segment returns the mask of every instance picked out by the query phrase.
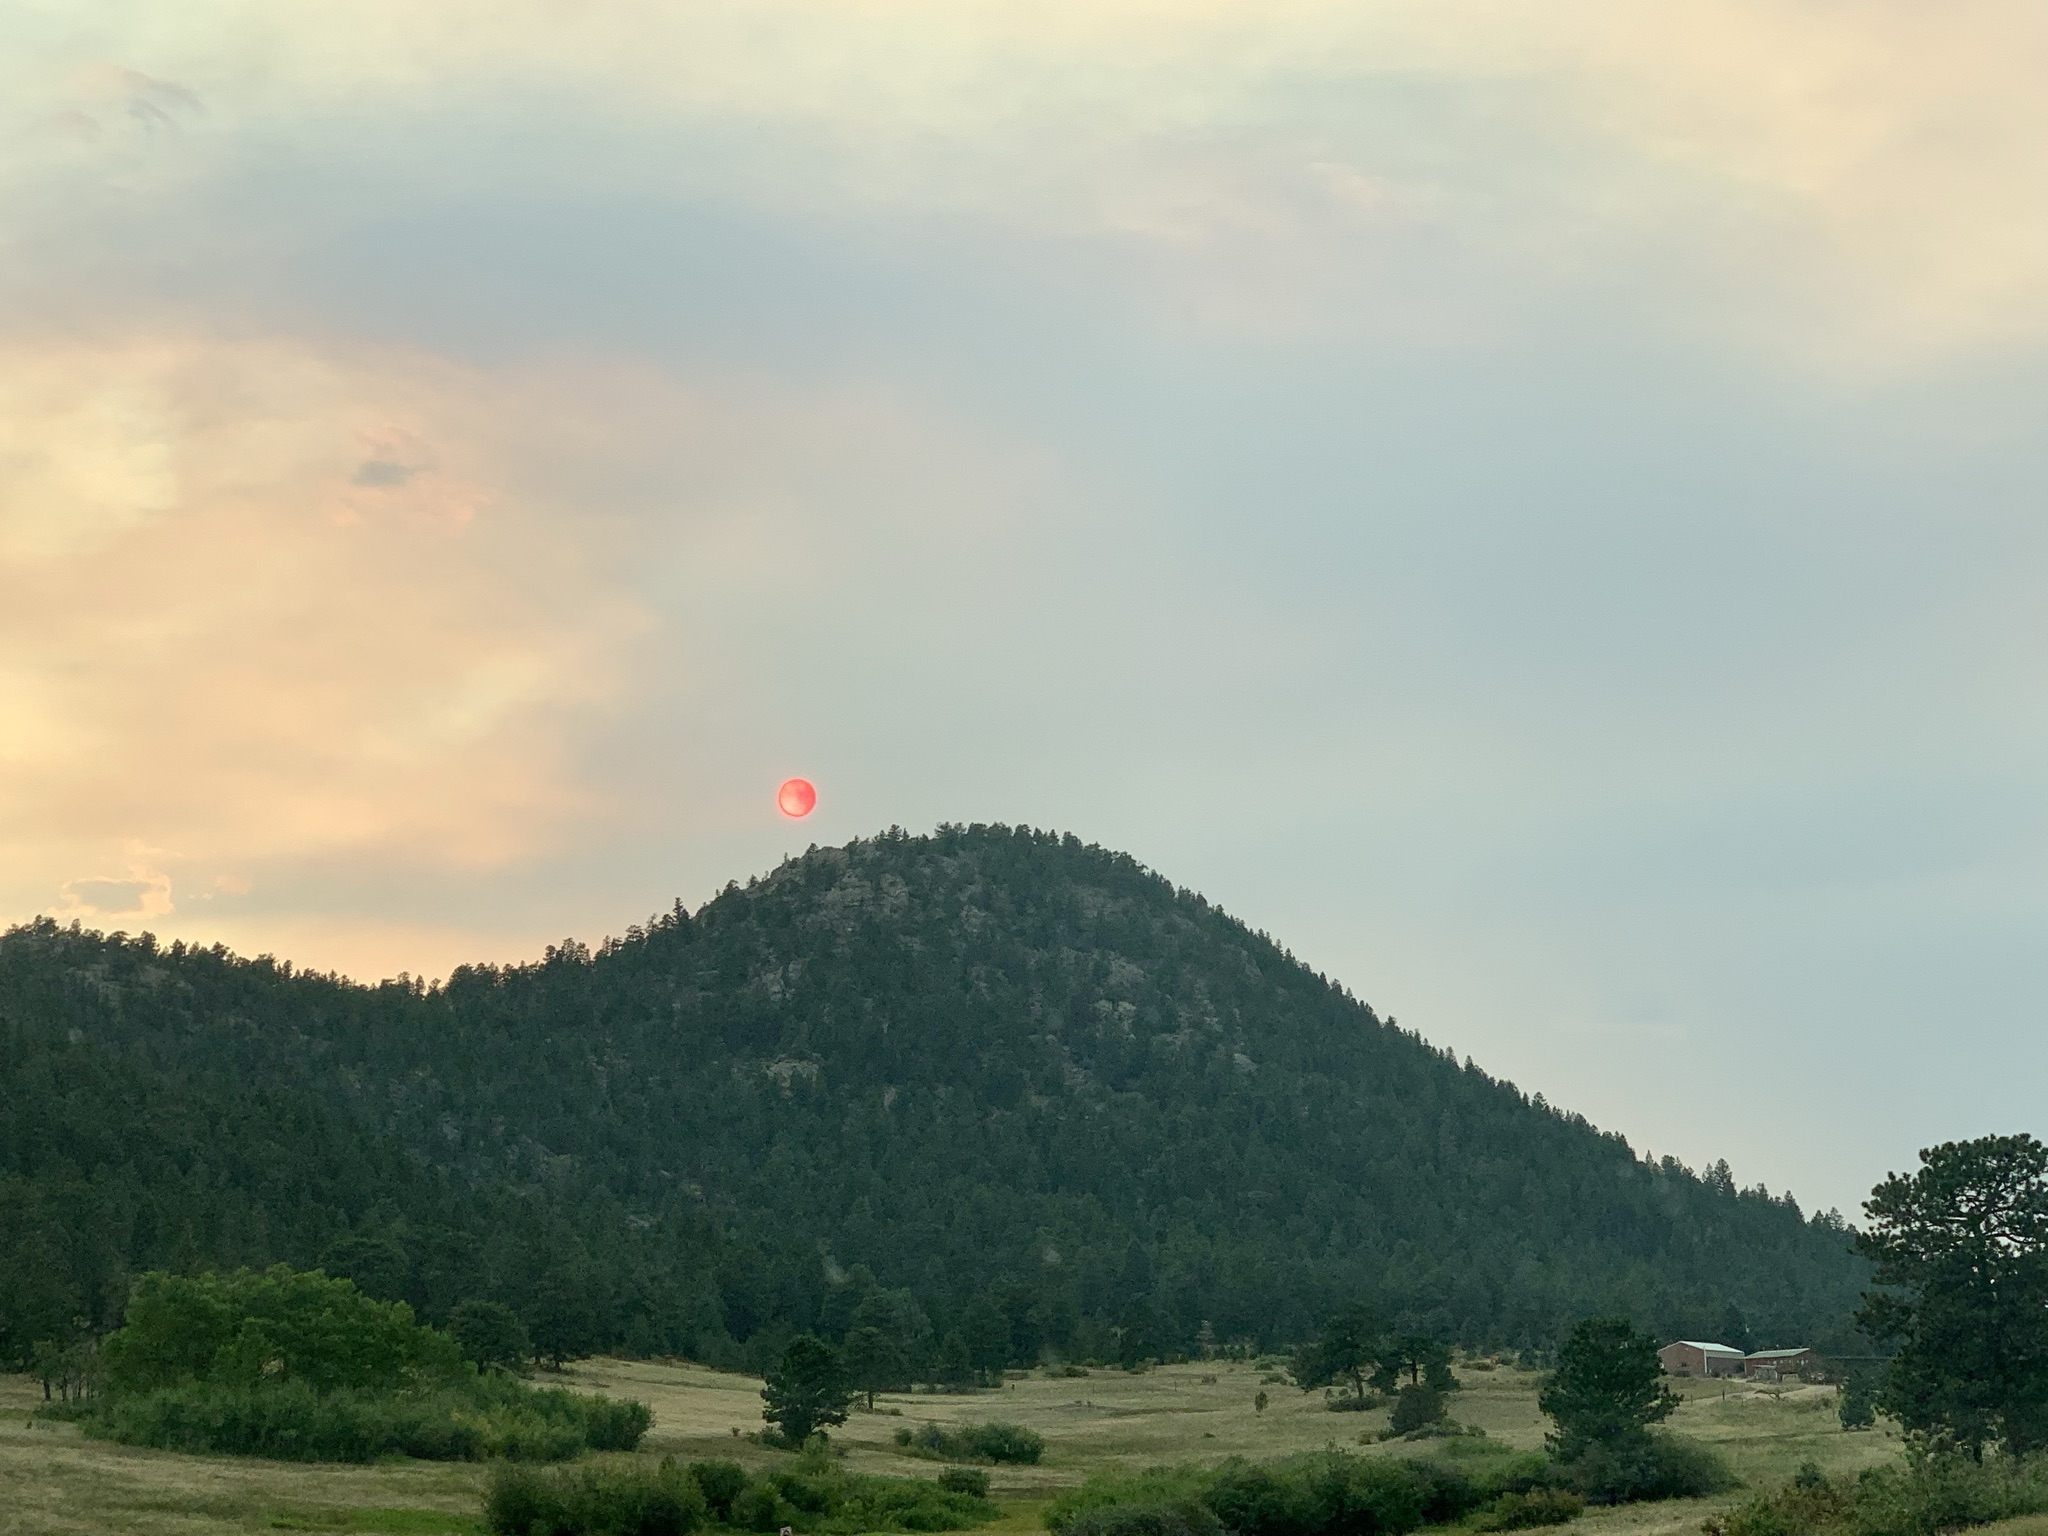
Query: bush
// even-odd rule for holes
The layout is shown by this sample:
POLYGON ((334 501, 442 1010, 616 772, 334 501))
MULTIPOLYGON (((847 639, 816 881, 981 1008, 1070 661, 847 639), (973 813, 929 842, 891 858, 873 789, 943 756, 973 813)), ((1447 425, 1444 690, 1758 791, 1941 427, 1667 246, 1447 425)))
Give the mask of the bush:
POLYGON ((1036 1465, 1044 1451, 1044 1439, 1034 1431, 1009 1423, 995 1421, 948 1430, 929 1422, 914 1431, 901 1427, 893 1435, 896 1444, 918 1454, 953 1460, 1036 1465))
POLYGON ((1055 1499, 1044 1517, 1049 1531, 1066 1536, 1157 1536, 1162 1513, 1198 1503, 1234 1536, 1394 1536, 1479 1515, 1478 1529, 1505 1530, 1563 1523, 1585 1507, 1582 1497, 1548 1485, 1555 1469, 1541 1453, 1487 1456, 1485 1467, 1475 1475, 1445 1459, 1368 1457, 1332 1450, 1259 1466, 1237 1458, 1208 1470, 1192 1467, 1157 1469, 1143 1474, 1099 1476, 1055 1499))
POLYGON ((1584 1500, 1574 1493, 1562 1489, 1539 1488, 1522 1493, 1505 1493, 1494 1500, 1474 1522, 1474 1529, 1481 1531, 1502 1531, 1526 1529, 1565 1524, 1578 1517, 1585 1508, 1584 1500))
MULTIPOLYGON (((1081 1487, 1068 1489, 1055 1497, 1044 1511, 1043 1524, 1057 1536, 1079 1517, 1099 1509, 1123 1505, 1154 1505, 1202 1500, 1211 1479, 1201 1468, 1186 1467, 1154 1468, 1136 1473, 1113 1472, 1091 1475, 1081 1487)), ((1225 1465, 1242 1467, 1247 1464, 1238 1462, 1225 1465)))
POLYGON ((728 1461, 710 1461, 691 1464, 687 1473, 698 1485, 713 1516, 721 1522, 728 1522, 732 1516, 734 1501, 747 1486, 748 1478, 744 1469, 736 1463, 728 1461))
POLYGON ((1577 1458, 1558 1467, 1558 1479, 1591 1503, 1605 1504, 1708 1496, 1736 1486, 1734 1477, 1719 1456, 1696 1441, 1670 1433, 1648 1432, 1588 1446, 1577 1458))
POLYGON ((629 1451, 635 1449, 652 1425, 652 1411, 646 1404, 637 1401, 589 1397, 580 1405, 584 1441, 592 1451, 629 1451))
POLYGON ((279 1375, 324 1393, 342 1390, 394 1392, 458 1380, 465 1366, 458 1346, 447 1335, 418 1326, 407 1304, 378 1302, 358 1292, 350 1281, 276 1265, 267 1270, 184 1277, 155 1271, 138 1277, 132 1287, 124 1326, 106 1338, 99 1355, 108 1393, 136 1395, 197 1381, 252 1389, 279 1375))
MULTIPOLYGON (((772 1532, 784 1525, 800 1524, 806 1532, 828 1536, 881 1531, 926 1532, 963 1530, 989 1521, 999 1512, 981 1493, 919 1479, 874 1477, 848 1474, 825 1459, 808 1459, 801 1465, 750 1481, 740 1472, 741 1486, 733 1492, 731 1474, 741 1470, 728 1463, 707 1464, 703 1478, 694 1466, 687 1474, 694 1480, 716 1484, 722 1496, 730 1492, 728 1524, 738 1529, 772 1532)), ((986 1487, 986 1474, 950 1468, 978 1480, 986 1487)))
MULTIPOLYGON (((105 1389, 83 1421, 92 1437, 196 1453, 257 1455, 287 1460, 360 1462, 391 1453, 436 1460, 473 1460, 489 1455, 536 1461, 564 1460, 588 1449, 631 1451, 652 1424, 646 1405, 531 1387, 500 1370, 478 1372, 448 1335, 417 1326, 408 1306, 365 1298, 349 1282, 278 1266, 265 1271, 191 1277, 146 1273, 133 1286, 125 1326, 107 1338, 102 1353, 105 1389)), ((503 1333, 503 1308, 474 1302, 461 1315, 478 1334, 503 1333)))
POLYGON ((939 1486, 946 1491, 965 1494, 978 1498, 985 1498, 989 1492, 990 1480, 987 1473, 978 1469, 964 1466, 948 1466, 941 1471, 937 1480, 939 1486))
POLYGON ((1806 1536, 1810 1533, 1839 1533, 1843 1536, 1929 1536, 2017 1516, 2048 1511, 2048 1457, 2017 1461, 1997 1457, 1978 1463, 1958 1454, 1921 1452, 1910 1455, 1907 1464, 1866 1470, 1853 1481, 1827 1478, 1808 1467, 1790 1485, 1754 1497, 1706 1527, 1715 1536, 1806 1536))
POLYGON ((707 1512, 704 1497, 696 1481, 678 1470, 672 1459, 666 1459, 658 1470, 630 1467, 542 1473, 519 1467, 505 1467, 493 1479, 485 1500, 485 1527, 494 1536, 686 1536, 703 1524, 707 1512))
POLYGON ((1441 1393, 1426 1385, 1411 1385, 1400 1389, 1389 1425, 1390 1433, 1397 1435, 1406 1435, 1446 1419, 1447 1410, 1441 1393))
POLYGON ((775 1489, 767 1484, 751 1484, 733 1501, 729 1523, 740 1529, 757 1532, 776 1532, 784 1522, 784 1506, 775 1489))
POLYGON ((591 1449, 633 1450, 652 1423, 644 1404, 591 1397, 560 1390, 536 1391, 506 1377, 476 1377, 463 1387, 415 1395, 315 1391, 307 1382, 290 1380, 248 1387, 195 1383, 99 1400, 83 1425, 89 1437, 196 1454, 247 1455, 294 1461, 365 1462, 387 1454, 446 1461, 500 1456, 520 1461, 561 1461, 591 1449))
POLYGON ((1181 1501, 1172 1503, 1109 1506, 1092 1510, 1076 1518, 1064 1528, 1068 1536, 1223 1536, 1224 1528, 1214 1513, 1197 1501, 1181 1501))

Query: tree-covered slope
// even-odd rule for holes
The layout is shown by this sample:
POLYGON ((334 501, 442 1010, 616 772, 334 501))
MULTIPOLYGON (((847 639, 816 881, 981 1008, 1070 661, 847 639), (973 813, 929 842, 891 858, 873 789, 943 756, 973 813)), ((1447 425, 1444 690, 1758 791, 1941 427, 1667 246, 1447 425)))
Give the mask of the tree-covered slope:
POLYGON ((0 938, 0 1236, 50 1278, 27 1286, 23 1261, 0 1259, 0 1345, 17 1350, 59 1310, 105 1319, 128 1271, 144 1266, 324 1261, 436 1318, 469 1296, 503 1298, 556 1341, 746 1358, 801 1327, 841 1334, 871 1288, 905 1290, 957 1354, 1165 1355, 1209 1336, 1275 1343, 1307 1335, 1332 1307, 1368 1295, 1413 1325, 1473 1344, 1541 1344, 1588 1311, 1620 1311, 1662 1331, 1728 1332, 1736 1308, 1760 1341, 1804 1342, 1842 1330, 1863 1276, 1839 1224, 1711 1173, 1640 1162, 1625 1145, 1405 1033, 1212 906, 1116 854, 1048 834, 972 827, 823 848, 591 952, 572 942, 529 967, 459 969, 444 986, 362 986, 227 955, 32 924, 0 938))

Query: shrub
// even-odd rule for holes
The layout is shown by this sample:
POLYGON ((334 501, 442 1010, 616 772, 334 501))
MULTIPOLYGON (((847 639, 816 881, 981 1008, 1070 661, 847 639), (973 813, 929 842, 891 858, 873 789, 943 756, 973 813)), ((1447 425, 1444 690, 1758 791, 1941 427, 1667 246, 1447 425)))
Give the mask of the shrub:
POLYGON ((1574 1460, 1559 1466, 1559 1479, 1591 1503, 1602 1504, 1708 1496, 1734 1487, 1735 1479, 1719 1456, 1707 1447, 1685 1437, 1663 1432, 1647 1432, 1587 1446, 1574 1460))
POLYGON ((1584 1500, 1568 1490, 1540 1488, 1521 1493, 1504 1493, 1494 1500, 1474 1522, 1474 1529, 1481 1531, 1507 1531, 1561 1525, 1578 1517, 1585 1508, 1584 1500))
POLYGON ((629 1451, 635 1449, 652 1425, 652 1411, 646 1404, 637 1401, 589 1397, 581 1405, 584 1439, 590 1449, 600 1451, 629 1451))
POLYGON ((1240 1536, 1351 1536, 1355 1533, 1400 1533, 1461 1517, 1482 1503, 1486 1494, 1461 1470, 1439 1460, 1370 1458, 1332 1451, 1297 1457, 1266 1467, 1235 1459, 1207 1472, 1191 1468, 1157 1471, 1134 1478, 1098 1478, 1053 1502, 1045 1521, 1054 1532, 1095 1531, 1116 1510, 1160 1511, 1199 1501, 1224 1528, 1240 1536))
POLYGON ((978 1469, 964 1466, 949 1466, 941 1470, 937 1481, 939 1486, 949 1492, 965 1494, 978 1498, 985 1498, 989 1492, 990 1480, 987 1473, 978 1469))
POLYGON ((482 1377, 457 1388, 415 1395, 316 1391, 304 1381, 287 1380, 248 1387, 198 1382, 99 1400, 83 1425, 89 1437, 196 1454, 248 1455, 295 1461, 362 1462, 393 1454, 432 1460, 476 1460, 495 1455, 522 1461, 561 1461, 590 1448, 631 1450, 652 1423, 645 1405, 584 1396, 560 1390, 537 1391, 504 1377, 482 1377))
POLYGON ((698 1485, 712 1514, 721 1522, 729 1521, 732 1515, 734 1501, 747 1486, 748 1478, 744 1469, 736 1463, 721 1460, 693 1463, 687 1473, 698 1485))
POLYGON ((417 1326, 407 1304, 378 1302, 358 1292, 350 1281, 276 1265, 260 1273, 244 1270, 227 1275, 174 1276, 156 1271, 139 1276, 132 1287, 124 1326, 106 1338, 100 1354, 106 1390, 112 1394, 138 1394, 197 1381, 250 1388, 278 1378, 305 1383, 317 1391, 358 1390, 392 1392, 458 1379, 464 1367, 459 1348, 447 1335, 417 1326))
POLYGON ((977 1425, 965 1425, 949 1430, 928 1422, 914 1431, 901 1427, 894 1434, 895 1443, 914 1453, 953 1460, 1022 1464, 1037 1464, 1044 1451, 1044 1439, 1034 1431, 1011 1423, 993 1421, 977 1425))
MULTIPOLYGON (((1185 1466, 1172 1468, 1154 1468, 1136 1473, 1115 1472, 1092 1474, 1080 1488, 1069 1489, 1054 1498, 1044 1512, 1043 1523, 1052 1533, 1062 1533, 1075 1519, 1094 1510, 1121 1505, 1156 1505, 1202 1499, 1211 1479, 1202 1469, 1185 1466)), ((1242 1467, 1247 1464, 1238 1462, 1225 1465, 1242 1467)))
POLYGON ((1390 1432, 1396 1435, 1406 1435, 1446 1419, 1447 1410, 1441 1393, 1426 1385, 1411 1385, 1400 1389, 1389 1425, 1390 1432))
POLYGON ((1716 1536, 1806 1536, 1810 1533, 1839 1533, 1843 1536, 1928 1536, 2016 1516, 2048 1511, 2048 1459, 1972 1461, 1960 1454, 1919 1452, 1911 1454, 1905 1465, 1868 1469, 1853 1480, 1829 1479, 1806 1467, 1790 1485, 1753 1497, 1706 1528, 1716 1536))
POLYGON ((751 1484, 733 1501, 730 1523, 740 1529, 757 1532, 776 1532, 784 1522, 782 1501, 773 1487, 765 1484, 751 1484))
POLYGON ((1214 1513, 1199 1502, 1190 1500, 1158 1504, 1117 1505, 1091 1510, 1066 1525, 1067 1536, 1223 1536, 1223 1526, 1214 1513))
POLYGON ((503 1467, 492 1480, 485 1502, 485 1526, 495 1536, 687 1536, 704 1522, 707 1506, 698 1484, 667 1459, 657 1471, 633 1466, 544 1473, 520 1467, 503 1467))
MULTIPOLYGON (((793 1523, 818 1536, 849 1536, 863 1532, 931 1532, 963 1530, 994 1519, 998 1511, 979 1491, 918 1479, 850 1475, 824 1457, 808 1458, 801 1464, 754 1480, 731 1462, 698 1463, 682 1474, 698 1489, 709 1512, 734 1529, 771 1533, 793 1523)), ((976 1479, 980 1489, 986 1489, 986 1474, 963 1468, 948 1468, 956 1478, 976 1479)))
MULTIPOLYGON (((479 1373, 447 1335, 417 1326, 408 1306, 363 1297, 350 1282, 278 1266, 265 1271, 191 1277, 147 1273, 134 1283, 125 1326, 107 1338, 103 1351, 105 1390, 83 1420, 87 1435, 197 1453, 257 1455, 299 1461, 363 1461, 391 1453, 438 1460, 470 1460, 489 1455, 536 1461, 567 1460, 585 1449, 632 1450, 652 1424, 646 1405, 531 1387, 498 1370, 479 1373)), ((464 1313, 473 1325, 502 1323, 485 1303, 464 1313)))

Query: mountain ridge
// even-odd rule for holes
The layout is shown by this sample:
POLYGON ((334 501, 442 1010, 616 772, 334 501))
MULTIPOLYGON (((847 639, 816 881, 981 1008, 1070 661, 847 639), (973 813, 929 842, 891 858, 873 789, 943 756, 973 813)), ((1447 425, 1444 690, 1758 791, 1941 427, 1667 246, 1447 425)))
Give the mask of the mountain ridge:
MULTIPOLYGON (((1589 1310, 1620 1311, 1660 1330, 1807 1343, 1843 1333, 1864 1273, 1841 1224, 1710 1170, 1639 1159, 1623 1140, 1432 1047, 1202 898, 1119 854, 1048 832, 977 824, 813 848, 687 912, 681 905, 594 948, 569 940, 528 965, 458 967, 444 983, 356 984, 269 961, 32 923, 1 937, 0 1231, 63 1262, 73 1315, 105 1320, 128 1272, 155 1263, 321 1262, 436 1319, 470 1294, 510 1300, 565 1347, 635 1348, 753 1364, 796 1328, 841 1335, 868 1292, 897 1294, 983 1360, 1168 1355, 1216 1338, 1271 1345, 1307 1336, 1334 1307, 1367 1295, 1414 1328, 1476 1346, 1540 1346, 1589 1310), (119 1125, 97 1106, 112 1101, 143 1109, 119 1125)), ((0 1347, 18 1351, 61 1305, 53 1295, 34 1324, 0 1318, 0 1347)))

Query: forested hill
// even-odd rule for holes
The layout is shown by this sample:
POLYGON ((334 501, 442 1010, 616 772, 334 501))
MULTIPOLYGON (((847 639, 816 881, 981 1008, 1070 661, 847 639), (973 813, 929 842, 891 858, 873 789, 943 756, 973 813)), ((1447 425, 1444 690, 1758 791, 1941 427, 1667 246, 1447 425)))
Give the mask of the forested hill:
POLYGON ((1048 834, 979 826, 823 848, 592 951, 570 942, 530 966, 461 968, 443 985, 357 985, 273 962, 33 923, 0 937, 0 1349, 111 1319, 133 1270, 317 1261, 436 1319, 468 1296, 509 1301, 553 1347, 677 1351, 732 1364, 759 1358, 800 1327, 837 1335, 874 1290, 954 1365, 1169 1354, 1208 1338, 1277 1344, 1309 1335, 1333 1307, 1368 1296, 1410 1325, 1473 1345, 1544 1345, 1589 1311, 1622 1311, 1663 1332, 1799 1344, 1842 1333, 1863 1277, 1840 1224, 1710 1173, 1639 1161, 1625 1144, 1398 1029, 1222 912, 1119 855, 1048 834))

